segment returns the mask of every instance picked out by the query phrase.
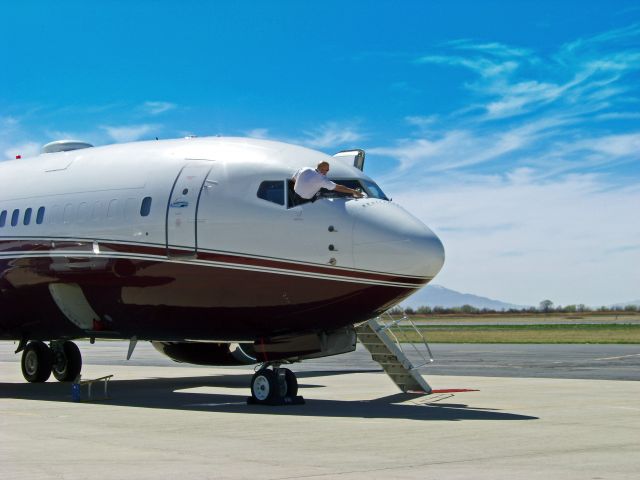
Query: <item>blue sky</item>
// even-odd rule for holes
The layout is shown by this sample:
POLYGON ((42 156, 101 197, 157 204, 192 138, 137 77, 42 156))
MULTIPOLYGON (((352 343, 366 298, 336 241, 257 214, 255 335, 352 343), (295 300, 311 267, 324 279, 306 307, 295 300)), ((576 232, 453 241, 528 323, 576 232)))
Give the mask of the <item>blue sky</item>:
POLYGON ((0 159, 35 153, 47 141, 72 137, 98 144, 193 135, 243 135, 295 142, 330 153, 356 146, 367 150, 366 170, 394 198, 433 228, 443 238, 448 260, 436 282, 451 288, 521 304, 535 304, 546 297, 558 304, 582 303, 596 305, 640 299, 640 9, 634 1, 568 1, 457 1, 175 1, 43 2, 2 2, 0 40, 0 159))

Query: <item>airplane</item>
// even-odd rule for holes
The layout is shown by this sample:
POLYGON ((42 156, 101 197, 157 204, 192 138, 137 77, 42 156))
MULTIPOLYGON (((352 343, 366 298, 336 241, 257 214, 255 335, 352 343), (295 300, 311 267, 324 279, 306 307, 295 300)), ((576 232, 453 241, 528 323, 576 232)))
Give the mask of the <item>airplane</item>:
POLYGON ((297 395, 297 376, 282 364, 354 351, 357 342, 354 326, 380 315, 431 281, 444 264, 444 245, 429 228, 384 194, 375 181, 363 173, 365 153, 361 150, 340 152, 334 156, 299 146, 269 140, 231 137, 189 137, 98 146, 75 140, 58 140, 45 145, 39 155, 0 161, 0 339, 19 342, 15 353, 22 352, 21 369, 27 382, 46 382, 52 373, 58 381, 73 381, 80 373, 83 359, 74 339, 124 339, 130 341, 128 359, 137 341, 150 341, 156 349, 175 361, 203 365, 259 365, 251 381, 251 399, 260 404, 297 395), (298 169, 316 165, 323 160, 330 163, 329 179, 365 193, 361 199, 330 191, 320 192, 311 202, 294 204, 291 178, 298 169))

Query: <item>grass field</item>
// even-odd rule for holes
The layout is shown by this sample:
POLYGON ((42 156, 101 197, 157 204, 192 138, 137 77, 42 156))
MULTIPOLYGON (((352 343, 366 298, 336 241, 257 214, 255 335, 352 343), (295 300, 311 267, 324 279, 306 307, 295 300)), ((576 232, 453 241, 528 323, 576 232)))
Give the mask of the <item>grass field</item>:
MULTIPOLYGON (((549 343, 640 344, 640 315, 636 313, 625 314, 604 314, 590 313, 577 315, 557 314, 546 315, 532 314, 462 315, 411 315, 412 319, 429 343, 549 343)), ((401 341, 420 342, 420 336, 409 327, 401 327, 404 337, 401 341)))
MULTIPOLYGON (((454 325, 456 326, 419 326, 420 330, 429 343, 581 343, 599 343, 640 344, 640 325, 550 325, 476 326, 454 325)), ((404 336, 403 340, 409 342, 419 342, 420 338, 416 332, 407 329, 403 329, 404 336)))
POLYGON ((591 324, 619 324, 636 323, 640 324, 640 313, 634 312, 627 312, 613 313, 609 312, 603 313, 590 312, 588 313, 578 313, 568 314, 560 313, 540 314, 542 313, 532 314, 527 313, 521 314, 508 313, 500 314, 470 314, 466 315, 456 314, 436 315, 438 314, 420 315, 414 314, 409 316, 414 323, 424 324, 476 323, 495 324, 547 324, 562 323, 591 324))

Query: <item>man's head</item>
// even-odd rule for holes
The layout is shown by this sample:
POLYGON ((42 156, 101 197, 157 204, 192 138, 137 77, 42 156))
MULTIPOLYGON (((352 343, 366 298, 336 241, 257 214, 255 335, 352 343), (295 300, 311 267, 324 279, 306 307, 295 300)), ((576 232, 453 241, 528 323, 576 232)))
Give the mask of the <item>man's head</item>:
POLYGON ((317 166, 316 170, 323 175, 326 175, 328 172, 330 168, 330 166, 328 162, 324 161, 321 161, 317 166))

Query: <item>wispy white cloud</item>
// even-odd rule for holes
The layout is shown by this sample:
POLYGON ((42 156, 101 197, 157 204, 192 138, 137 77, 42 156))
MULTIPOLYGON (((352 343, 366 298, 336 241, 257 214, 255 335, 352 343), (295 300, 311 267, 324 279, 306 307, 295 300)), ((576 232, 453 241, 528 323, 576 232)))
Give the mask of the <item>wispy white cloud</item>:
POLYGON ((26 157, 39 154, 40 144, 31 139, 24 132, 20 120, 12 116, 0 116, 0 161, 14 159, 18 156, 26 157))
POLYGON ((463 39, 450 41, 445 44, 460 50, 474 51, 480 51, 498 58, 515 58, 520 57, 530 60, 531 56, 534 52, 530 49, 511 46, 496 42, 477 43, 469 39, 463 39))
POLYGON ((635 220, 640 199, 636 173, 619 174, 640 161, 640 115, 639 56, 640 24, 567 43, 551 55, 496 43, 463 41, 444 43, 437 53, 418 57, 416 64, 466 69, 475 76, 459 86, 467 93, 468 107, 446 114, 440 113, 434 122, 429 112, 404 119, 414 130, 405 136, 367 150, 367 154, 395 159, 397 166, 378 178, 386 191, 440 233, 447 251, 447 260, 437 282, 462 291, 468 291, 521 304, 536 304, 545 296, 557 303, 609 304, 638 297, 640 253, 640 225, 635 220))
POLYGON ((555 102, 559 103, 556 108, 569 111, 578 104, 584 106, 585 102, 605 108, 611 105, 602 100, 617 99, 630 88, 620 84, 619 80, 624 76, 640 70, 640 55, 637 51, 637 42, 640 38, 640 26, 634 26, 575 41, 563 46, 553 55, 545 57, 531 50, 508 46, 497 43, 474 43, 469 40, 446 43, 442 53, 421 56, 415 60, 419 64, 437 64, 468 69, 477 75, 477 79, 465 85, 483 103, 484 119, 501 119, 539 111, 555 102), (613 42, 617 42, 614 51, 611 46, 613 42))
POLYGON ((417 127, 422 130, 432 126, 438 121, 439 117, 438 115, 432 114, 433 115, 417 116, 408 116, 404 119, 407 124, 417 127))
POLYGON ((460 180, 453 175, 431 185, 429 189, 415 189, 409 184, 391 195, 432 227, 441 237, 448 253, 445 268, 438 278, 439 282, 457 290, 468 291, 521 304, 537 304, 542 298, 532 297, 530 292, 543 292, 556 303, 585 303, 599 305, 637 297, 637 287, 640 283, 640 249, 628 248, 639 243, 629 241, 640 238, 640 225, 635 219, 640 199, 640 186, 616 187, 593 175, 566 175, 542 181, 543 174, 533 169, 516 169, 499 176, 476 177, 473 181, 460 180), (627 280, 622 284, 611 281, 613 275, 627 280))
POLYGON ((590 51, 594 49, 599 52, 603 46, 614 44, 619 47, 632 47, 637 48, 637 39, 640 34, 640 23, 635 23, 624 27, 611 30, 587 37, 583 37, 567 43, 561 47, 562 52, 572 54, 576 52, 580 53, 584 51, 590 51))
POLYGON ((438 114, 438 122, 432 122, 429 114, 404 119, 411 125, 418 127, 413 137, 398 139, 390 145, 377 146, 368 152, 394 158, 398 163, 398 170, 388 176, 387 181, 410 173, 458 170, 483 164, 508 163, 518 165, 544 166, 555 174, 604 164, 608 161, 629 162, 634 160, 633 150, 640 125, 633 131, 614 135, 589 127, 593 122, 636 117, 636 112, 628 110, 633 97, 629 92, 639 90, 631 75, 640 71, 640 53, 626 45, 609 45, 616 40, 640 40, 640 26, 633 26, 573 42, 562 47, 553 55, 543 56, 531 50, 490 42, 474 43, 467 39, 443 44, 443 53, 422 56, 417 59, 418 64, 437 64, 468 69, 477 75, 477 80, 464 84, 476 103, 447 115, 438 114))
POLYGON ((475 72, 483 78, 493 78, 515 71, 519 65, 517 61, 503 61, 477 57, 473 58, 451 55, 428 55, 417 58, 416 63, 421 64, 431 63, 434 64, 441 64, 451 66, 458 66, 467 68, 475 72))
POLYGON ((633 120, 640 119, 640 112, 613 112, 609 113, 605 113, 595 116, 594 115, 594 120, 633 120))
POLYGON ((552 118, 533 121, 528 124, 498 129, 479 128, 475 129, 437 131, 431 132, 431 138, 400 139, 390 147, 376 147, 368 150, 369 154, 383 155, 396 159, 399 165, 398 170, 390 174, 385 181, 402 181, 402 177, 408 173, 413 171, 413 178, 419 178, 424 174, 454 170, 501 160, 506 156, 519 154, 525 148, 536 144, 549 135, 553 134, 553 129, 567 121, 552 118))
POLYGON ((148 114, 153 115, 158 115, 174 109, 178 106, 174 103, 161 101, 148 101, 143 104, 143 108, 148 114))
POLYGON ((246 135, 251 138, 264 139, 268 139, 270 138, 270 134, 268 129, 264 128, 256 128, 246 132, 246 135))
POLYGON ((609 135, 598 138, 594 138, 576 142, 573 146, 576 150, 588 150, 606 155, 610 159, 616 159, 622 157, 632 156, 636 159, 640 161, 640 132, 637 133, 613 135, 609 135))
POLYGON ((302 131, 300 136, 294 137, 274 134, 271 130, 264 128, 256 128, 245 132, 245 135, 253 138, 266 139, 277 141, 281 141, 293 144, 303 145, 312 148, 334 150, 345 148, 357 147, 362 140, 366 138, 365 134, 358 130, 357 124, 353 122, 345 122, 331 121, 323 124, 313 129, 302 131))
POLYGON ((366 135, 360 132, 355 125, 349 124, 343 124, 336 122, 328 122, 312 130, 308 130, 304 132, 305 136, 301 138, 299 143, 315 148, 339 148, 346 145, 353 146, 358 142, 364 139, 366 135))
POLYGON ((149 136, 153 132, 157 132, 160 128, 160 126, 155 124, 142 124, 140 125, 114 126, 102 126, 101 128, 114 140, 119 143, 132 142, 149 136))
POLYGON ((0 116, 0 126, 3 130, 15 128, 19 123, 19 122, 15 117, 9 116, 3 116, 5 117, 0 116))
POLYGON ((19 156, 24 158, 37 155, 41 152, 40 151, 41 145, 37 143, 33 142, 20 143, 22 144, 13 145, 5 147, 3 153, 3 157, 7 159, 11 159, 16 158, 19 156))

